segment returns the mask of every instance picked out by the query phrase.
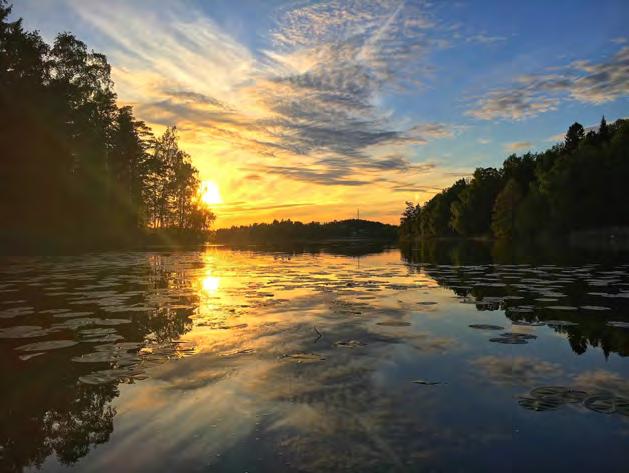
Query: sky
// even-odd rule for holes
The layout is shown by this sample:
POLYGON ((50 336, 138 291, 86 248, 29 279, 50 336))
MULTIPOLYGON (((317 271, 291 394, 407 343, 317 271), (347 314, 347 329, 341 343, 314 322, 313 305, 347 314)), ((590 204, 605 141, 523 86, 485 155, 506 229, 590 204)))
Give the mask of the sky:
POLYGON ((562 140, 567 127, 577 120, 586 127, 595 126, 604 114, 608 121, 629 116, 629 4, 626 0, 568 1, 454 1, 346 0, 342 1, 208 0, 14 0, 13 17, 23 17, 26 29, 36 29, 50 43, 58 32, 70 31, 96 51, 107 55, 120 104, 133 105, 137 116, 159 133, 172 124, 178 127, 182 148, 190 153, 202 179, 217 183, 224 203, 215 206, 218 227, 288 218, 305 221, 353 218, 359 208, 361 218, 397 223, 405 201, 423 202, 459 178, 468 176, 479 166, 499 166, 509 154, 543 150, 562 140))

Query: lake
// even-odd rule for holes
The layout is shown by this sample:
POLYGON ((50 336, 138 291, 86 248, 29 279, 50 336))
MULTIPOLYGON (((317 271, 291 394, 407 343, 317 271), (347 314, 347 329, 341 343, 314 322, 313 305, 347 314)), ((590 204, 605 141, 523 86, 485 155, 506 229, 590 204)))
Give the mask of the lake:
POLYGON ((622 258, 597 258, 583 253, 574 261, 537 255, 527 259, 473 250, 424 251, 377 247, 297 251, 230 249, 209 246, 195 251, 110 252, 77 256, 4 258, 0 265, 0 471, 171 472, 254 472, 575 471, 626 472, 629 464, 629 268, 622 258))

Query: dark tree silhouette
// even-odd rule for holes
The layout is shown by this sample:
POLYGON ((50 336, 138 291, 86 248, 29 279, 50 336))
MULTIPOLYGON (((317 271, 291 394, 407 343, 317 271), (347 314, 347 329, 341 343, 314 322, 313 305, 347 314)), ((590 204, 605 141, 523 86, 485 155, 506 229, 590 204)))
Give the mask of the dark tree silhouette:
POLYGON ((87 49, 87 45, 68 33, 59 34, 52 45, 47 45, 36 32, 25 32, 21 20, 9 21, 11 9, 4 0, 0 0, 0 183, 0 244, 4 250, 25 249, 39 251, 48 249, 124 245, 140 242, 144 239, 147 227, 174 228, 180 234, 205 232, 213 220, 213 214, 197 199, 198 174, 187 155, 179 149, 174 127, 157 141, 143 122, 136 120, 131 107, 118 107, 106 56, 87 49))
POLYGON ((355 219, 322 223, 316 222, 304 223, 290 220, 274 221, 270 223, 258 223, 247 226, 234 226, 230 228, 216 230, 215 235, 216 241, 226 243, 243 243, 247 242, 266 243, 297 242, 317 242, 335 240, 372 240, 393 241, 398 238, 398 227, 373 221, 355 219))
POLYGON ((558 235, 580 230, 629 226, 629 214, 626 210, 626 195, 625 184, 629 179, 629 120, 618 120, 609 126, 603 117, 598 132, 591 130, 585 139, 583 127, 576 122, 569 128, 563 145, 559 145, 537 154, 528 153, 520 157, 512 155, 505 160, 501 169, 479 168, 468 182, 461 180, 434 196, 419 209, 412 203, 408 203, 401 222, 400 235, 402 240, 418 239, 418 234, 415 230, 419 225, 421 237, 464 236, 476 236, 493 235, 500 238, 536 238, 542 235, 558 235))
POLYGON ((577 122, 576 122, 569 127, 569 128, 565 138, 565 147, 566 151, 571 151, 575 150, 583 139, 585 134, 583 126, 577 122))
POLYGON ((608 141, 609 137, 609 128, 606 121, 604 116, 603 116, 600 123, 598 132, 599 138, 601 142, 605 142, 608 141))

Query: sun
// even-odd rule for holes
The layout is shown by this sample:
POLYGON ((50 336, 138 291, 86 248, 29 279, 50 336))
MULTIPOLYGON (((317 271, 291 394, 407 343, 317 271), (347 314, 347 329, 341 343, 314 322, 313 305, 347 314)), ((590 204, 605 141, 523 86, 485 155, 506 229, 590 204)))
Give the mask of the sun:
POLYGON ((206 180, 201 183, 199 190, 201 197, 201 201, 207 205, 221 204, 223 202, 218 186, 212 181, 208 181, 206 180))

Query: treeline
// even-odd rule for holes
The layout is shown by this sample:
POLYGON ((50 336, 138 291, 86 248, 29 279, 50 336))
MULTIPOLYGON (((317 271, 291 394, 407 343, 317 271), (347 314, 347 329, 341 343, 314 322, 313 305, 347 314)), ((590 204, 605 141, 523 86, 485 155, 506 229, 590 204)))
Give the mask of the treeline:
POLYGON ((484 237, 534 239, 544 236, 567 235, 574 231, 629 225, 627 186, 629 182, 629 120, 618 120, 609 126, 603 118, 597 131, 591 130, 586 133, 582 125, 575 123, 568 129, 564 142, 540 153, 527 153, 521 156, 511 155, 504 162, 501 168, 477 168, 471 179, 460 179, 422 205, 407 202, 401 219, 400 232, 402 240, 437 237, 484 237))
POLYGON ((214 233, 215 241, 222 243, 247 243, 308 242, 343 239, 395 240, 398 236, 398 227, 373 221, 353 219, 323 223, 315 222, 305 223, 289 220, 275 220, 271 223, 257 223, 245 226, 232 226, 231 228, 219 229, 214 233))
POLYGON ((46 44, 37 32, 24 31, 21 20, 9 21, 10 8, 4 0, 0 0, 0 222, 0 244, 5 248, 51 249, 59 247, 117 245, 137 242, 145 233, 145 229, 166 229, 181 232, 196 232, 206 230, 215 216, 200 204, 198 196, 198 171, 192 166, 189 156, 179 148, 175 127, 169 128, 161 137, 155 138, 145 124, 134 117, 132 106, 117 106, 110 66, 104 55, 88 50, 85 44, 67 32, 59 34, 52 45, 46 44))

